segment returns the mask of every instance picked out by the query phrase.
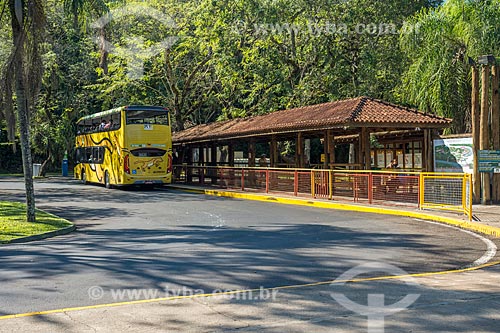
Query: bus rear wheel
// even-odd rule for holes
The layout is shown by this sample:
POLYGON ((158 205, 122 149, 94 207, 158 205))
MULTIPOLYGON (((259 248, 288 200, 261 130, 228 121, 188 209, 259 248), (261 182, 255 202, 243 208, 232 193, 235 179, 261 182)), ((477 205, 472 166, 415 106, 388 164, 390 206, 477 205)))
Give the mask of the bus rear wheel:
POLYGON ((109 175, 108 171, 105 172, 104 180, 105 186, 107 189, 111 189, 111 187, 109 175))

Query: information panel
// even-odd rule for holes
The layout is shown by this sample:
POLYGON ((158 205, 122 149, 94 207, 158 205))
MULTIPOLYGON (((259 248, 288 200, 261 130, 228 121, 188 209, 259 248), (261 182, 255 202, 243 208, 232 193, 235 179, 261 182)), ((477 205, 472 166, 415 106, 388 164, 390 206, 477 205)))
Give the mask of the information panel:
POLYGON ((500 150, 479 150, 478 156, 479 168, 479 172, 489 172, 500 173, 500 150))
POLYGON ((472 138, 451 138, 449 139, 440 139, 434 140, 434 171, 439 172, 456 172, 473 173, 473 155, 472 138))

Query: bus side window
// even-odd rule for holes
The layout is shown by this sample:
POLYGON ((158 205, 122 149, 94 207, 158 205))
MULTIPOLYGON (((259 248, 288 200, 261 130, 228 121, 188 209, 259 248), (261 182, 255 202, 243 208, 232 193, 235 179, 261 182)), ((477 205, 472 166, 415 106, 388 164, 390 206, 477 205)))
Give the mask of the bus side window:
POLYGON ((93 163, 93 161, 92 148, 90 147, 85 149, 85 159, 86 163, 93 163))
POLYGON ((84 155, 84 148, 77 148, 75 151, 75 159, 76 163, 80 163, 85 162, 84 155))
POLYGON ((89 157, 89 163, 97 164, 101 164, 105 161, 104 160, 105 147, 92 147, 91 150, 91 154, 89 157))
POLYGON ((120 117, 115 117, 113 121, 113 124, 111 130, 116 130, 120 128, 121 126, 121 121, 120 117))
POLYGON ((105 150, 104 147, 98 147, 99 155, 98 153, 99 158, 99 162, 97 163, 103 163, 104 161, 104 154, 105 150))

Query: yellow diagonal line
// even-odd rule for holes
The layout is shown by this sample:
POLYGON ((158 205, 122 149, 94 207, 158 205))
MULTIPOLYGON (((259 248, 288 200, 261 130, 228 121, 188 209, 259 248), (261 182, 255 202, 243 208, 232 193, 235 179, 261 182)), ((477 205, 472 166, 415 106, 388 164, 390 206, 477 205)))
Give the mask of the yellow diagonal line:
POLYGON ((494 266, 499 265, 500 261, 493 262, 474 267, 435 272, 427 272, 403 275, 385 276, 344 280, 332 280, 303 284, 289 285, 267 288, 259 288, 213 293, 186 295, 159 298, 111 303, 78 307, 74 307, 50 310, 16 314, 0 316, 0 320, 37 316, 76 311, 114 307, 128 305, 152 303, 156 302, 207 297, 214 297, 267 290, 271 291, 276 290, 295 289, 318 286, 332 284, 357 283, 372 281, 395 280, 399 280, 407 278, 413 278, 462 273, 472 271, 474 271, 494 266))

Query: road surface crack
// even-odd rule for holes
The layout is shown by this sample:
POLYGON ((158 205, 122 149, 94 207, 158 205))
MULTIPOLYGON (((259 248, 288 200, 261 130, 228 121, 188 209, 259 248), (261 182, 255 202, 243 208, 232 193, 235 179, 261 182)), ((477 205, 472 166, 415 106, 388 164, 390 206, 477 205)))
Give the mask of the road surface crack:
POLYGON ((75 319, 67 312, 63 312, 70 320, 78 324, 80 324, 89 328, 95 332, 97 332, 97 329, 85 323, 86 322, 79 321, 75 319))
POLYGON ((239 328, 248 328, 251 326, 250 323, 244 321, 240 319, 233 317, 232 316, 228 314, 215 309, 215 307, 206 302, 204 302, 200 299, 193 298, 192 301, 201 305, 216 313, 233 321, 241 324, 244 325, 239 328))

